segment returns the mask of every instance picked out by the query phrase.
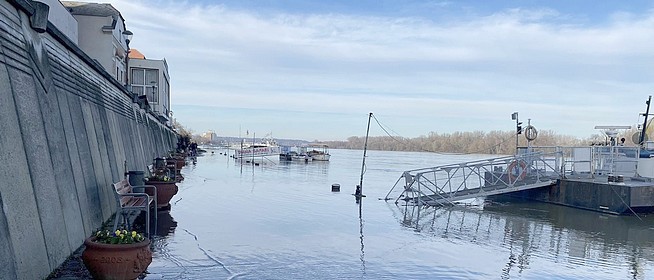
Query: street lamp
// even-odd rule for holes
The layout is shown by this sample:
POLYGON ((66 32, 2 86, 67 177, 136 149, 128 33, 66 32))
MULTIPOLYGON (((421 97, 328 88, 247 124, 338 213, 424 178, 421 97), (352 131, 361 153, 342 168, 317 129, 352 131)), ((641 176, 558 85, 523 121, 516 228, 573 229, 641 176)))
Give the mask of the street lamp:
POLYGON ((156 82, 154 81, 149 82, 152 84, 152 96, 151 100, 152 98, 151 102, 154 102, 155 98, 156 88, 156 82))
POLYGON ((125 85, 129 85, 129 54, 131 50, 130 49, 129 44, 132 38, 133 34, 130 30, 126 30, 121 33, 124 35, 126 46, 126 53, 124 59, 125 73, 121 79, 125 79, 125 85))
POLYGON ((128 44, 128 46, 131 41, 133 36, 133 32, 129 31, 130 30, 126 30, 121 33, 124 35, 125 35, 125 39, 127 44, 128 44))

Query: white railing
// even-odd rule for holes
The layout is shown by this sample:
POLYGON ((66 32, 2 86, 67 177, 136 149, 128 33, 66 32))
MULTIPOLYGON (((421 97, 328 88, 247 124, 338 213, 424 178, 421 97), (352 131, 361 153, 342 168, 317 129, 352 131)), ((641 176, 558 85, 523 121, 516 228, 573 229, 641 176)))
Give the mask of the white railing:
POLYGON ((554 153, 561 153, 562 159, 563 174, 567 177, 580 178, 582 177, 591 178, 610 175, 636 176, 637 166, 640 151, 639 147, 609 146, 564 147, 559 146, 555 147, 540 147, 520 148, 519 153, 533 152, 554 153))

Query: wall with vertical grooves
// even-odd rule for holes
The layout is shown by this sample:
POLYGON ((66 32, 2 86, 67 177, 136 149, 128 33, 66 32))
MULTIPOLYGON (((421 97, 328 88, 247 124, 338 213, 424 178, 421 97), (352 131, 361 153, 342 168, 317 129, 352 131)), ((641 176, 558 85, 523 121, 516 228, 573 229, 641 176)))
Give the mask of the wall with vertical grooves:
POLYGON ((52 25, 48 24, 48 32, 38 33, 30 27, 30 15, 35 11, 30 0, 0 0, 0 245, 0 278, 15 279, 39 279, 45 277, 62 263, 96 229, 115 212, 111 183, 121 180, 126 170, 144 170, 153 158, 164 155, 176 146, 176 136, 172 130, 134 103, 129 93, 52 25))

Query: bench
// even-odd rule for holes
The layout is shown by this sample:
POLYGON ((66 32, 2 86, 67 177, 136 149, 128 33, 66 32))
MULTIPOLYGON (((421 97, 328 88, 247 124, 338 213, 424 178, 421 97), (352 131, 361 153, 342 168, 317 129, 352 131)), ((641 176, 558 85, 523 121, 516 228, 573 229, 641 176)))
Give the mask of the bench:
POLYGON ((113 231, 117 230, 120 217, 124 217, 126 226, 128 223, 127 218, 122 215, 133 210, 146 211, 146 233, 149 238, 150 236, 150 206, 154 206, 155 216, 156 220, 157 214, 156 187, 147 185, 141 186, 131 186, 127 179, 124 179, 119 182, 113 184, 117 206, 116 214, 114 224, 113 231), (154 196, 150 196, 143 192, 133 192, 136 190, 144 189, 153 189, 154 196))

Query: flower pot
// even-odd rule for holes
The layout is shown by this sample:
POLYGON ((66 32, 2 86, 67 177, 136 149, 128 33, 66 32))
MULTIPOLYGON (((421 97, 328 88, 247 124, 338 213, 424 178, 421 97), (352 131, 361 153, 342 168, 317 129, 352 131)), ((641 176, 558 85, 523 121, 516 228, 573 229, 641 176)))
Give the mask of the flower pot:
POLYGON ((185 164, 186 164, 185 159, 181 158, 182 159, 176 159, 176 168, 177 170, 181 170, 185 164))
MULTIPOLYGON (((163 208, 169 206, 169 203, 173 196, 178 192, 178 188, 174 181, 148 181, 145 185, 152 185, 156 187, 157 191, 157 208, 163 208)), ((153 196, 152 190, 146 188, 146 193, 153 196)))
POLYGON ((91 237, 86 239, 84 243, 85 247, 82 257, 84 263, 94 279, 135 279, 146 270, 152 260, 152 253, 149 246, 151 241, 147 238, 142 242, 131 244, 106 244, 94 242, 95 237, 91 237))

